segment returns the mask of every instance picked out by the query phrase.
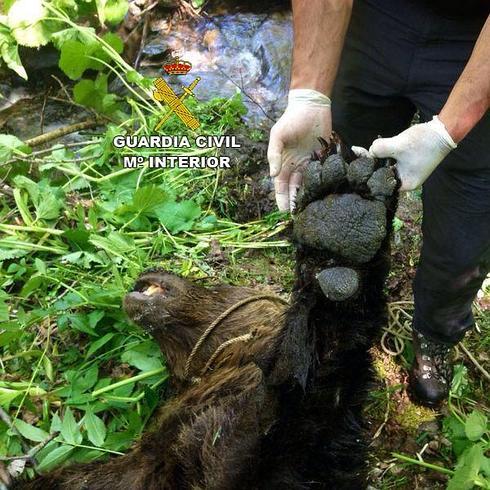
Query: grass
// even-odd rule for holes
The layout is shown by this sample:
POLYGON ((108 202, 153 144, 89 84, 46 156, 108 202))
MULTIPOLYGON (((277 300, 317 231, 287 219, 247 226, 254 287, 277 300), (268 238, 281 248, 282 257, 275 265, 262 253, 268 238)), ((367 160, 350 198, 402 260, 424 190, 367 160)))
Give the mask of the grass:
MULTIPOLYGON (((125 129, 110 124, 103 133, 96 133, 73 149, 58 145, 39 151, 10 153, 18 167, 3 167, 6 182, 14 191, 1 203, 0 228, 3 234, 0 244, 0 315, 3 322, 0 332, 0 407, 10 415, 14 429, 0 420, 0 456, 11 457, 25 454, 26 448, 47 440, 55 431, 60 433, 36 454, 39 469, 45 471, 67 462, 83 462, 126 450, 142 431, 161 397, 166 380, 165 361, 155 343, 136 327, 128 323, 121 309, 121 299, 141 270, 156 264, 181 275, 213 281, 226 280, 231 283, 276 283, 276 279, 265 265, 292 259, 278 251, 289 246, 279 235, 285 226, 280 212, 250 223, 237 223, 219 212, 226 197, 219 185, 223 174, 213 170, 126 170, 119 165, 122 153, 110 145, 114 135, 125 129), (227 266, 215 268, 207 257, 215 243, 219 246, 227 266), (252 267, 246 265, 255 251, 263 252, 252 267)), ((196 105, 195 109, 205 121, 204 133, 221 134, 240 127, 243 108, 239 97, 196 105)), ((178 124, 167 129, 178 135, 188 130, 178 124)))

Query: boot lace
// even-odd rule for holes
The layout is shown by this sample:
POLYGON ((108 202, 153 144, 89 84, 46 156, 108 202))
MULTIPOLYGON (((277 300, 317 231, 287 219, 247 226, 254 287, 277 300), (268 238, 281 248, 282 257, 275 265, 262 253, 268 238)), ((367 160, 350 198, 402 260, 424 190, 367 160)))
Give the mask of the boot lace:
POLYGON ((416 332, 420 342, 421 357, 425 364, 421 365, 424 372, 422 376, 426 379, 435 378, 444 384, 449 384, 451 380, 452 374, 450 359, 451 348, 443 344, 432 341, 420 333, 416 332))

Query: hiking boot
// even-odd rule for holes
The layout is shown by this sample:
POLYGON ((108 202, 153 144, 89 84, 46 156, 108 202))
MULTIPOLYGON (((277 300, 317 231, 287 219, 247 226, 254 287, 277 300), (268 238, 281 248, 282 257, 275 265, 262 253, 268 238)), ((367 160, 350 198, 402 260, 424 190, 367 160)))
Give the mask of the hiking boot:
POLYGON ((409 380, 410 390, 412 394, 420 404, 433 408, 438 406, 448 397, 453 373, 451 361, 451 348, 444 344, 438 343, 431 340, 422 334, 414 330, 412 334, 415 358, 409 373, 409 380))

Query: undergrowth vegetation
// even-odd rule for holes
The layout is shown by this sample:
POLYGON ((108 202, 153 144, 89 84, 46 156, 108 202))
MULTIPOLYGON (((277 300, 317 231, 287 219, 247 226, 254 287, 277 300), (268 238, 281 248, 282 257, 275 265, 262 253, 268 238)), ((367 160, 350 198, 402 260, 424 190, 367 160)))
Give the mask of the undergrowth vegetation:
MULTIPOLYGON (((156 264, 185 276, 217 280, 217 274, 207 258, 216 244, 227 253, 227 267, 220 277, 239 284, 247 274, 244 253, 251 250, 264 250, 250 274, 258 282, 263 280, 271 260, 285 265, 273 278, 290 285, 292 277, 292 259, 287 242, 277 236, 285 227, 283 214, 273 213, 258 221, 243 224, 226 215, 228 194, 222 183, 222 172, 214 170, 124 169, 121 162, 122 155, 158 153, 153 150, 117 150, 111 142, 116 135, 150 135, 165 109, 151 97, 152 81, 137 72, 122 59, 123 42, 114 32, 97 35, 98 28, 117 24, 127 12, 127 0, 73 0, 33 1, 26 10, 26 0, 3 1, 3 16, 0 20, 0 55, 7 66, 23 78, 27 76, 18 53, 18 45, 36 47, 50 43, 60 50, 59 67, 72 82, 71 100, 93 111, 98 128, 79 137, 77 142, 31 147, 13 134, 0 134, 0 179, 5 187, 0 202, 0 409, 0 456, 7 464, 15 460, 19 474, 28 460, 14 457, 32 454, 37 462, 36 471, 46 471, 66 462, 83 462, 124 452, 141 433, 162 397, 167 377, 165 362, 155 342, 127 321, 121 309, 121 299, 141 270, 156 264), (117 93, 110 91, 111 82, 117 82, 117 93)), ((490 439, 488 383, 461 363, 457 367, 450 404, 442 425, 442 434, 449 443, 441 448, 437 464, 425 461, 423 455, 395 454, 397 461, 414 468, 434 470, 450 477, 449 490, 490 488, 490 439)), ((208 102, 185 101, 202 123, 198 134, 218 135, 247 130, 241 121, 245 110, 239 94, 229 99, 215 99, 208 102)), ((473 352, 489 352, 490 322, 481 312, 479 341, 471 340, 473 352)), ((164 126, 165 134, 196 136, 174 117, 164 126)), ((194 148, 169 150, 168 154, 202 155, 216 150, 194 148)), ((35 475, 32 466, 25 465, 29 476, 35 475)))
MULTIPOLYGON (((0 406, 11 415, 12 426, 4 419, 0 421, 0 455, 11 457, 28 453, 29 446, 44 445, 35 455, 38 471, 45 471, 65 462, 81 462, 126 450, 143 429, 160 398, 167 377, 164 360, 155 342, 125 320, 120 301, 139 272, 155 263, 185 276, 210 277, 214 273, 205 261, 212 242, 217 240, 232 262, 246 249, 287 246, 286 242, 272 238, 284 228, 279 212, 257 222, 239 224, 219 212, 224 194, 219 170, 124 169, 120 157, 139 150, 116 150, 111 142, 116 134, 150 134, 164 109, 151 99, 151 81, 133 71, 119 55, 123 44, 114 33, 98 37, 93 28, 78 26, 52 3, 45 8, 67 28, 51 35, 62 41, 59 66, 69 78, 76 80, 89 70, 89 78, 78 80, 73 88, 74 101, 96 110, 97 115, 107 116, 103 131, 95 131, 75 144, 60 144, 36 150, 13 135, 0 135, 1 175, 11 192, 1 203, 0 286, 1 356, 0 406), (125 89, 124 97, 107 93, 107 78, 118 78, 125 89)), ((240 128, 245 109, 239 95, 228 100, 216 99, 206 103, 192 101, 188 104, 201 121, 200 134, 220 135, 240 128)), ((169 121, 164 133, 192 136, 182 123, 169 121)), ((202 154, 213 150, 194 149, 170 150, 172 154, 202 154)))

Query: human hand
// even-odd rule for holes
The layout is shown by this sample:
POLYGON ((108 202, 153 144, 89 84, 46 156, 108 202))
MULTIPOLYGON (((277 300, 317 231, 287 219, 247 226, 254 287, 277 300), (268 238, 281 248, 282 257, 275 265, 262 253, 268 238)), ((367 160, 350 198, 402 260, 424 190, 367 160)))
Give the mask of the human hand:
POLYGON ((298 189, 302 182, 302 170, 314 150, 319 149, 319 136, 328 139, 331 133, 331 116, 330 99, 322 93, 308 89, 294 89, 289 92, 288 105, 284 113, 271 130, 268 150, 267 154, 270 168, 270 174, 274 179, 276 199, 279 210, 283 211, 294 208, 294 202, 298 189))
MULTIPOLYGON (((434 116, 432 120, 426 123, 416 124, 394 137, 390 138, 381 138, 374 141, 368 151, 370 156, 380 158, 393 157, 397 162, 396 166, 401 183, 400 190, 404 191, 413 190, 421 186, 444 158, 457 146, 443 124, 438 117, 434 116)), ((357 147, 353 147, 353 151, 358 154, 362 154, 364 149, 357 147)))

